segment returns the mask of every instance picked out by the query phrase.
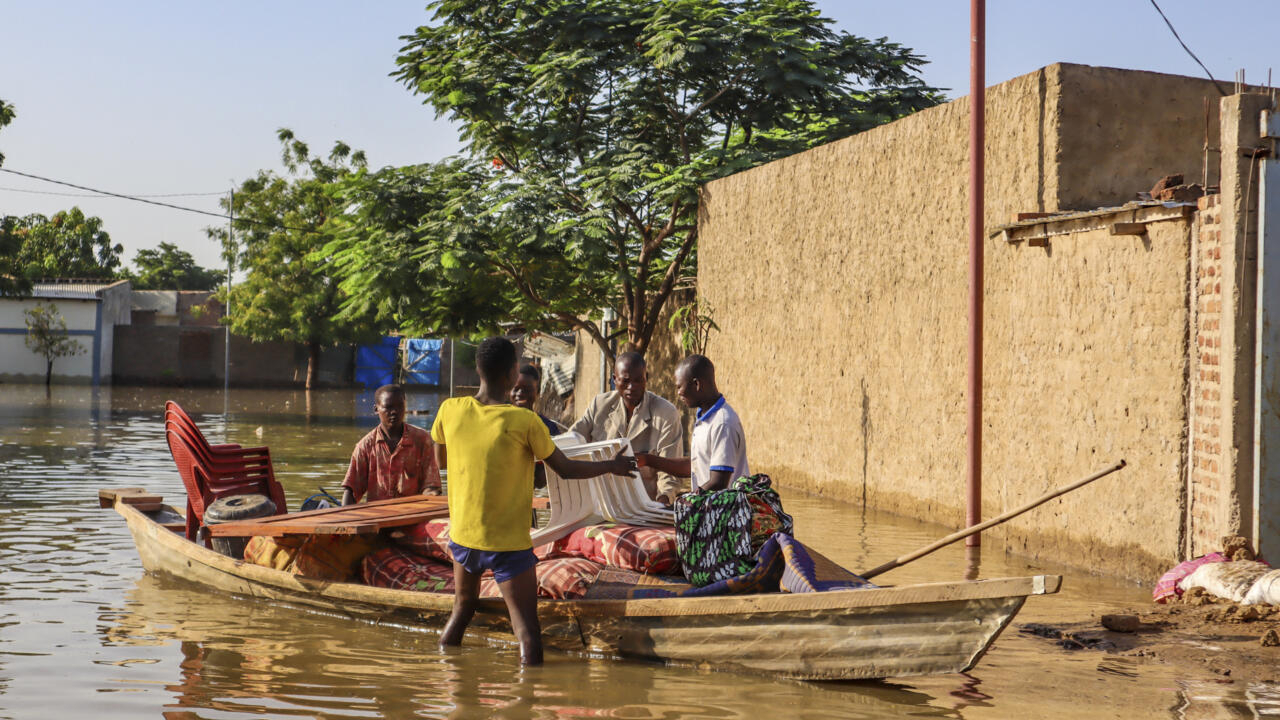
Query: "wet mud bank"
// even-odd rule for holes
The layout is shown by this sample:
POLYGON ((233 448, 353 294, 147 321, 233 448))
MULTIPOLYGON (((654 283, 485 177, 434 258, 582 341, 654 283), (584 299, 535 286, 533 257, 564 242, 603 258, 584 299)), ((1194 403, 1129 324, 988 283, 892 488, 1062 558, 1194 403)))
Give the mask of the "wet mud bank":
POLYGON ((1098 652, 1169 664, 1192 671, 1200 670, 1218 676, 1220 682, 1280 682, 1280 606, 1266 605, 1244 606, 1193 591, 1180 602, 1164 605, 1153 604, 1134 608, 1119 614, 1099 615, 1056 623, 1026 623, 1018 625, 1019 634, 1041 640, 1046 648, 1066 653, 1098 652))

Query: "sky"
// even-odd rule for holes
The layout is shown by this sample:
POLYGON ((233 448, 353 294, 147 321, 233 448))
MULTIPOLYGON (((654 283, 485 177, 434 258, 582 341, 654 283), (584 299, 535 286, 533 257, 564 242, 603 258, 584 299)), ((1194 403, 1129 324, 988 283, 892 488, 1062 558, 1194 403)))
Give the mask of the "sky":
MULTIPOLYGON (((155 199, 218 213, 217 197, 263 168, 280 169, 277 128, 289 127, 315 151, 327 150, 336 139, 366 151, 372 168, 436 161, 461 149, 455 129, 390 76, 401 37, 429 20, 424 0, 360 3, 325 0, 229 0, 219 3, 120 0, 116 2, 0 0, 0 97, 17 108, 17 119, 0 133, 5 168, 123 194, 195 194, 155 199)), ((1200 76, 1204 73, 1179 45, 1148 0, 1079 0, 1067 3, 1038 0, 988 0, 987 85, 992 85, 1058 61, 1200 76)), ((840 30, 871 38, 887 37, 927 57, 923 80, 955 97, 968 94, 969 3, 964 0, 817 0, 818 7, 840 30)), ((41 194, 82 192, 0 172, 0 214, 52 213, 76 205, 99 218, 130 262, 138 250, 169 241, 188 251, 204 266, 220 266, 220 251, 203 230, 218 219, 118 199, 41 194)), ((1157 0, 1184 40, 1220 81, 1231 82, 1237 69, 1245 69, 1247 81, 1264 84, 1273 66, 1280 85, 1280 51, 1272 40, 1280 26, 1274 0, 1157 0)))

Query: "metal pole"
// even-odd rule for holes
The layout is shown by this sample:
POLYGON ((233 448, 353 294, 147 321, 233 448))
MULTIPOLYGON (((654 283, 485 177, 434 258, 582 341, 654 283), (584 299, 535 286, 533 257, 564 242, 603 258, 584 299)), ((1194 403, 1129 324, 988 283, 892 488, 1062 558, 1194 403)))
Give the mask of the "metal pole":
POLYGON ((233 230, 234 214, 234 189, 230 193, 227 253, 226 300, 224 307, 224 362, 224 393, 229 392, 229 367, 230 337, 229 324, 231 308, 231 291, 233 266, 232 261, 234 250, 233 230))
MULTIPOLYGON (((985 103, 985 0, 971 0, 970 145, 969 246, 970 250, 969 276, 969 318, 968 407, 968 474, 966 524, 971 527, 981 522, 983 334, 984 257, 985 103)), ((968 546, 980 546, 980 535, 976 533, 965 539, 968 546)))

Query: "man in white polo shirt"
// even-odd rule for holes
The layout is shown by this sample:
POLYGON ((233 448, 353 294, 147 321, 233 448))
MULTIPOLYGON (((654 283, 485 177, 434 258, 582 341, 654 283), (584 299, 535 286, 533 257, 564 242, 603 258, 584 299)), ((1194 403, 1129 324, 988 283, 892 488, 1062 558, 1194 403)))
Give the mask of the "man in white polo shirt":
POLYGON ((679 364, 675 372, 676 389, 681 401, 697 411, 691 439, 691 458, 665 458, 650 454, 636 453, 637 463, 654 467, 659 471, 682 477, 692 477, 693 492, 704 492, 727 488, 734 478, 750 475, 744 433, 740 419, 718 390, 715 379, 714 367, 709 359, 701 355, 690 355, 679 364))

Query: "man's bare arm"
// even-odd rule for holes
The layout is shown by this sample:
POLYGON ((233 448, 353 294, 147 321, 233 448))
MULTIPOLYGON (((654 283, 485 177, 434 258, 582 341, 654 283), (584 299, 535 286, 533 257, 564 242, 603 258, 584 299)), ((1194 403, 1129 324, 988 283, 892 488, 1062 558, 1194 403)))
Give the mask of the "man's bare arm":
POLYGON ((552 454, 545 459, 545 463, 561 477, 568 479, 588 478, 606 474, 629 475, 636 467, 636 461, 634 457, 625 456, 620 452, 613 460, 601 461, 582 461, 569 459, 558 447, 552 454))
POLYGON ((666 458, 650 453, 636 453, 636 460, 638 465, 652 467, 659 471, 679 477, 691 477, 691 458, 666 458))
POLYGON ((733 478, 731 471, 713 470, 709 472, 710 477, 708 483, 697 490, 701 492, 707 492, 726 489, 733 478))

